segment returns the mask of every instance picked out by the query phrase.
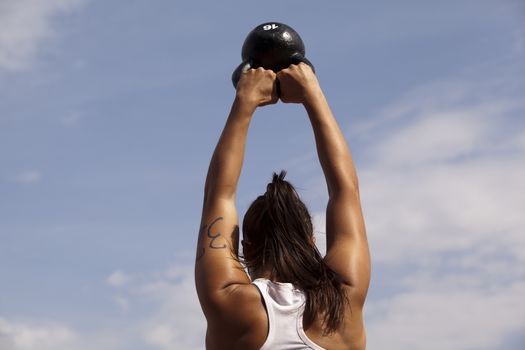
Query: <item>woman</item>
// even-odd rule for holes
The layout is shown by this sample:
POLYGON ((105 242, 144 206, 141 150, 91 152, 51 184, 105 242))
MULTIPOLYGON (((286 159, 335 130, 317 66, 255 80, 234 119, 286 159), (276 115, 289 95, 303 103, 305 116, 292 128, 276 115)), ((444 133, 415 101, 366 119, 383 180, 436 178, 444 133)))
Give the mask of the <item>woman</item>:
POLYGON ((207 321, 206 348, 214 349, 365 349, 365 332, 363 320, 363 309, 370 278, 370 258, 360 202, 357 177, 349 149, 328 105, 315 75, 308 65, 301 63, 276 73, 260 68, 250 70, 243 74, 237 86, 237 92, 230 114, 211 160, 205 186, 202 221, 198 241, 195 274, 198 296, 207 321), (302 103, 306 109, 314 132, 319 159, 327 182, 329 198, 326 214, 327 253, 323 259, 316 249, 310 215, 291 184, 284 179, 285 173, 275 174, 265 193, 253 202, 243 220, 243 243, 244 258, 250 277, 245 272, 238 256, 238 218, 235 206, 235 195, 243 161, 246 136, 253 113, 257 107, 277 103, 276 78, 280 84, 282 101, 286 103, 302 103))

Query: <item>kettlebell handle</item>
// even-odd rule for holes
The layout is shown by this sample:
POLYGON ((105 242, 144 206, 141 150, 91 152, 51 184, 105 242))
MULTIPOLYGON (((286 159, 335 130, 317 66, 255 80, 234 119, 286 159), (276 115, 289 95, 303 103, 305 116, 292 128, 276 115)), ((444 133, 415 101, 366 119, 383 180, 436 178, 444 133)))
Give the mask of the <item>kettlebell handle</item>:
POLYGON ((237 87, 238 82, 240 79, 241 75, 247 71, 252 68, 252 63, 249 61, 245 61, 240 64, 234 71, 232 75, 232 82, 235 88, 237 87))
POLYGON ((305 57, 299 53, 295 53, 297 54, 292 55, 290 59, 291 63, 294 64, 304 63, 310 66, 313 72, 315 73, 315 68, 311 62, 305 57))
MULTIPOLYGON (((236 88, 242 74, 252 68, 252 64, 249 60, 241 63, 234 71, 232 75, 232 82, 235 88, 236 88)), ((315 68, 311 62, 301 54, 297 53, 290 58, 291 64, 295 64, 304 63, 309 65, 312 69, 315 74, 315 68)), ((278 80, 277 82, 277 92, 279 97, 281 96, 280 85, 278 80)))

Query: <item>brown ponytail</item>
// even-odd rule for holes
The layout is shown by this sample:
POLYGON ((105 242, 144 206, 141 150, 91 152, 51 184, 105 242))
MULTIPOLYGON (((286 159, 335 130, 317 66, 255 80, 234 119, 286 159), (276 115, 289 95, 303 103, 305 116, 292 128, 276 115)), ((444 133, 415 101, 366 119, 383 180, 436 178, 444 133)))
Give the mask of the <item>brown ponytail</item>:
POLYGON ((282 170, 279 175, 273 174, 272 182, 268 184, 266 193, 255 200, 248 209, 243 220, 243 237, 250 242, 250 254, 243 257, 244 262, 250 271, 259 271, 263 269, 270 271, 270 278, 283 282, 288 282, 303 290, 306 295, 305 324, 310 325, 318 316, 322 319, 325 333, 331 333, 337 330, 343 321, 344 309, 348 301, 339 276, 327 266, 313 241, 313 227, 310 214, 293 186, 285 180, 286 172, 282 170))

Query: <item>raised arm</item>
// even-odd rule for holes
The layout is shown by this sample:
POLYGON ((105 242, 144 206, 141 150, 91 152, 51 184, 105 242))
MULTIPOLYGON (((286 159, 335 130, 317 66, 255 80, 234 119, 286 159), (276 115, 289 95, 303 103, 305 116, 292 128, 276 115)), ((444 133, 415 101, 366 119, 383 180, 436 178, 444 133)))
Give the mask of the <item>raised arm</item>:
POLYGON ((316 78, 310 67, 304 64, 290 66, 278 74, 282 92, 281 101, 295 103, 301 103, 305 106, 314 132, 319 159, 325 176, 328 189, 329 197, 326 214, 326 225, 327 251, 325 260, 330 267, 338 273, 355 292, 354 296, 360 299, 364 303, 370 280, 370 257, 364 222, 361 208, 357 175, 349 149, 316 78))
POLYGON ((203 210, 197 246, 195 269, 195 278, 197 290, 202 308, 207 316, 221 302, 223 291, 228 287, 235 284, 247 284, 251 282, 240 264, 236 259, 238 250, 238 222, 237 211, 235 207, 235 195, 244 157, 246 137, 252 116, 257 106, 274 103, 278 100, 275 91, 275 73, 261 69, 253 69, 243 74, 238 84, 237 93, 232 108, 210 162, 204 190, 203 210))

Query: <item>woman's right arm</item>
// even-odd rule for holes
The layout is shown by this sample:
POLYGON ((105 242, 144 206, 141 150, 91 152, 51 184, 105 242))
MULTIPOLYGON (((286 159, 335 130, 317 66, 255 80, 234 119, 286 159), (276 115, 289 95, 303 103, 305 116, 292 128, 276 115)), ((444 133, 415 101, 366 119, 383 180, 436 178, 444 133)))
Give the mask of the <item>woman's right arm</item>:
POLYGON ((325 176, 329 195, 326 217, 327 250, 325 258, 326 263, 343 278, 346 284, 353 288, 356 296, 364 303, 368 289, 370 278, 370 255, 360 200, 357 175, 350 151, 320 87, 317 78, 308 65, 304 64, 294 65, 282 71, 277 76, 280 82, 283 102, 300 103, 304 105, 309 117, 314 132, 318 156, 325 176))

